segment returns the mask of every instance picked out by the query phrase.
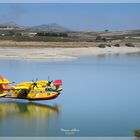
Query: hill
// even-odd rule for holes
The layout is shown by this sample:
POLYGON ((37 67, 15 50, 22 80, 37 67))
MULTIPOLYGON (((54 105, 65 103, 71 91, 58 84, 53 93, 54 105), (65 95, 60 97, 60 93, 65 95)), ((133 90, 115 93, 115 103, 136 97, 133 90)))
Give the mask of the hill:
POLYGON ((66 32, 71 30, 69 29, 64 27, 56 23, 52 23, 48 24, 44 24, 36 26, 31 27, 28 29, 33 30, 47 31, 60 32, 66 32))
POLYGON ((7 30, 6 29, 8 30, 12 29, 10 30, 15 29, 24 29, 22 30, 26 29, 26 27, 15 23, 16 22, 8 22, 0 24, 0 28, 3 29, 7 30))

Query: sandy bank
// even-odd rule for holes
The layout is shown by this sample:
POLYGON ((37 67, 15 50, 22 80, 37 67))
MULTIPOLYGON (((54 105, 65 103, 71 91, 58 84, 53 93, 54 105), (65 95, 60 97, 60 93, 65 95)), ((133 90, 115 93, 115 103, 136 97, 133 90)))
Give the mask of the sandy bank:
POLYGON ((38 59, 49 60, 64 60, 75 59, 80 57, 89 56, 105 55, 114 54, 121 54, 136 53, 140 53, 140 48, 134 47, 125 47, 121 46, 123 47, 112 47, 100 48, 96 47, 80 48, 39 48, 31 47, 33 48, 21 47, 0 47, 0 59, 23 59, 30 60, 30 59, 34 60, 38 59))
POLYGON ((50 42, 34 41, 12 41, 8 40, 2 41, 1 39, 0 43, 0 47, 9 47, 7 46, 12 47, 38 47, 53 48, 51 47, 56 48, 77 48, 81 47, 79 48, 84 47, 94 47, 100 44, 101 43, 95 42, 50 42))

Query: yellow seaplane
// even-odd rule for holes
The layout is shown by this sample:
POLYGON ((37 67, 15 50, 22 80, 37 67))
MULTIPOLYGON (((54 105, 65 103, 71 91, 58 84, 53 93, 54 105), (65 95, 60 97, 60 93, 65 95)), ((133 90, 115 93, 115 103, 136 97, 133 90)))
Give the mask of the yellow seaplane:
POLYGON ((0 98, 15 98, 19 99, 36 100, 48 100, 53 99, 57 97, 59 97, 58 96, 62 90, 63 89, 59 86, 62 86, 62 80, 55 80, 54 82, 49 80, 39 80, 39 82, 36 78, 36 81, 26 82, 22 82, 17 84, 13 86, 9 86, 15 82, 10 82, 9 80, 2 76, 0 76, 0 98))

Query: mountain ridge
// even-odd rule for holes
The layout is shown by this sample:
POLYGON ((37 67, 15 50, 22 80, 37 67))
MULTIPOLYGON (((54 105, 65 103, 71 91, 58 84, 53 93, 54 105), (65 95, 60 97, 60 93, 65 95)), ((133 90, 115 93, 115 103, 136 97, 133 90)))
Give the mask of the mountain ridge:
POLYGON ((71 31, 71 30, 56 23, 49 23, 47 24, 43 24, 35 26, 30 27, 29 29, 43 30, 50 31, 61 31, 66 32, 67 31, 71 31))

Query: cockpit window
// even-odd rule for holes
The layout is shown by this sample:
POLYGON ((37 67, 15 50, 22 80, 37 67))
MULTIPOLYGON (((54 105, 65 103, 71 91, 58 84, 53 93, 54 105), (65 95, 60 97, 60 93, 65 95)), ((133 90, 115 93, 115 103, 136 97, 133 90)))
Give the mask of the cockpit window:
POLYGON ((45 90, 46 91, 54 91, 56 90, 50 87, 46 87, 45 90))

